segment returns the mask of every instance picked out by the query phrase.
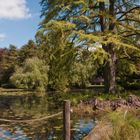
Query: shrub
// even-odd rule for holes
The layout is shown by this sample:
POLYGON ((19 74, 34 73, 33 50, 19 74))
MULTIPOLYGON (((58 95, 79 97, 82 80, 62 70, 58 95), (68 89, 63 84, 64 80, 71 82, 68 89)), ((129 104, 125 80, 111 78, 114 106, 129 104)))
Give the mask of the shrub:
POLYGON ((27 59, 24 64, 23 67, 16 67, 15 72, 11 77, 10 79, 14 85, 18 88, 32 89, 34 90, 41 91, 45 91, 46 88, 48 83, 48 66, 46 66, 44 62, 36 57, 32 57, 34 58, 27 59))

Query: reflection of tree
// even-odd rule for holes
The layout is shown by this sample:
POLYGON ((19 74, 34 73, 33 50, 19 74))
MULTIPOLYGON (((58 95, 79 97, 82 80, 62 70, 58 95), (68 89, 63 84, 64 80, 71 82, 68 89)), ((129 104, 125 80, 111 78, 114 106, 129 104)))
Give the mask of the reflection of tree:
POLYGON ((48 139, 53 140, 51 139, 55 137, 59 140, 59 138, 62 138, 63 130, 62 125, 63 121, 62 123, 62 118, 60 119, 51 119, 47 121, 44 123, 45 122, 40 123, 36 123, 29 127, 29 131, 27 131, 27 134, 33 138, 33 139, 46 140, 47 137, 47 140, 50 140, 48 139))
POLYGON ((19 115, 24 118, 25 117, 27 118, 34 117, 36 118, 43 115, 47 115, 49 113, 48 110, 48 104, 47 97, 44 96, 43 98, 34 96, 29 96, 22 98, 15 100, 15 101, 11 106, 13 110, 17 117, 19 115))

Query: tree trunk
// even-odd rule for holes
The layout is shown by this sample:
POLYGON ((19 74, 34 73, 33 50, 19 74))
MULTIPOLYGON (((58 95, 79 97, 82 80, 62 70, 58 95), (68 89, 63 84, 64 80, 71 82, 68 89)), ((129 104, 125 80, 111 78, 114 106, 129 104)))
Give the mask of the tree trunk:
MULTIPOLYGON (((111 93, 115 93, 116 89, 116 61, 117 59, 116 54, 114 50, 114 45, 110 43, 111 44, 105 45, 107 46, 103 45, 103 49, 109 54, 109 58, 104 68, 104 79, 105 87, 105 91, 111 93)), ((99 7, 101 15, 100 17, 100 21, 101 31, 104 33, 105 30, 108 30, 113 33, 115 27, 114 20, 113 22, 112 18, 109 18, 109 21, 107 25, 109 25, 108 28, 107 28, 105 20, 105 16, 101 14, 104 13, 105 13, 106 9, 105 6, 105 2, 99 2, 99 7)), ((115 13, 114 15, 115 8, 114 10, 115 6, 115 0, 109 0, 109 13, 110 17, 113 17, 115 18, 115 13)))
POLYGON ((104 50, 108 52, 110 56, 108 60, 105 65, 104 70, 104 80, 105 88, 105 92, 114 93, 115 93, 116 89, 116 63, 117 59, 116 54, 113 50, 112 48, 114 47, 111 45, 104 47, 104 50))

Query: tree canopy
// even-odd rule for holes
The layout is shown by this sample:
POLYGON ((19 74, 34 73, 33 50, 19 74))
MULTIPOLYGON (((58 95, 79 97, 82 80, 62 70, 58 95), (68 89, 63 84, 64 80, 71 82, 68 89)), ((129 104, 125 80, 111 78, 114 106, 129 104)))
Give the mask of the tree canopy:
POLYGON ((101 44, 103 49, 108 53, 109 57, 104 69, 104 76, 106 88, 107 92, 115 92, 116 82, 116 65, 118 57, 118 52, 123 51, 127 58, 128 57, 128 53, 132 48, 134 52, 135 51, 139 51, 139 46, 137 43, 137 39, 140 34, 140 19, 139 15, 140 13, 140 9, 139 2, 135 0, 130 1, 120 0, 68 0, 70 1, 64 0, 53 0, 55 1, 47 0, 42 0, 41 2, 42 8, 42 15, 44 19, 40 26, 48 25, 53 19, 53 22, 59 22, 59 25, 63 26, 66 21, 68 25, 74 26, 73 31, 69 40, 75 42, 76 46, 79 45, 83 47, 94 47, 94 44, 98 42, 101 44))

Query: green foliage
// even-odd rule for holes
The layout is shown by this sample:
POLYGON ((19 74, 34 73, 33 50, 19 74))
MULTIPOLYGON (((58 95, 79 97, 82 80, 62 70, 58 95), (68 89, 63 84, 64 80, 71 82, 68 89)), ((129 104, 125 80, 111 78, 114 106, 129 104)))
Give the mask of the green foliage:
POLYGON ((43 63, 45 62, 41 60, 36 57, 32 57, 34 58, 27 59, 24 64, 23 67, 17 67, 14 74, 12 75, 10 79, 11 79, 12 83, 18 88, 32 89, 34 90, 41 91, 45 91, 47 87, 48 81, 48 70, 50 68, 43 63))
POLYGON ((119 64, 119 66, 121 70, 120 74, 124 75, 128 75, 126 74, 131 75, 134 73, 139 73, 139 72, 136 66, 133 62, 130 62, 126 60, 122 60, 119 64))
MULTIPOLYGON (((140 22, 138 15, 139 11, 139 7, 135 5, 135 0, 129 2, 119 1, 97 0, 94 1, 90 0, 75 0, 77 1, 69 0, 70 1, 62 0, 64 1, 58 0, 53 0, 55 1, 47 0, 42 0, 41 4, 43 8, 42 9, 42 16, 44 16, 43 24, 44 23, 49 23, 47 22, 53 19, 54 20, 61 20, 61 23, 65 21, 69 23, 74 24, 75 26, 74 32, 78 34, 79 34, 80 40, 86 40, 86 42, 91 43, 92 43, 92 41, 107 45, 111 43, 116 44, 114 45, 118 47, 134 48, 135 45, 124 37, 125 36, 129 34, 131 38, 131 34, 133 31, 134 35, 138 35, 140 30, 138 26, 140 22), (114 28, 110 30, 110 26, 114 26, 114 28), (100 22, 101 18, 103 18, 103 23, 100 22), (102 26, 104 26, 104 31, 101 30, 102 26), (114 9, 114 5, 119 5, 115 8, 114 9), (123 12, 123 8, 127 10, 123 12), (132 21, 132 15, 134 19, 132 21), (114 32, 113 29, 117 29, 114 32), (110 9, 111 7, 112 5, 112 9, 110 9)), ((132 35, 134 39, 135 36, 132 35)))
POLYGON ((49 71, 49 86, 51 89, 58 90, 64 90, 68 87, 77 85, 81 87, 84 87, 89 84, 89 80, 96 72, 100 65, 103 65, 104 61, 104 60, 108 58, 108 56, 102 48, 98 48, 98 44, 97 47, 94 51, 90 51, 87 46, 82 48, 81 49, 81 44, 78 39, 75 42, 73 38, 78 36, 72 31, 75 27, 75 25, 69 22, 63 21, 56 21, 52 20, 47 23, 42 24, 40 29, 36 35, 36 39, 38 44, 40 53, 40 57, 41 59, 45 58, 46 64, 48 64, 50 68, 49 71))
POLYGON ((31 40, 29 40, 27 44, 23 45, 19 50, 18 59, 18 64, 21 65, 22 65, 27 58, 36 57, 37 55, 37 48, 35 42, 31 40))
POLYGON ((71 81, 70 81, 72 85, 78 85, 80 87, 84 87, 89 84, 89 79, 91 75, 91 72, 90 72, 92 68, 90 67, 93 67, 89 64, 87 65, 82 63, 76 62, 75 63, 73 66, 73 70, 71 72, 72 76, 71 77, 71 81))
POLYGON ((36 36, 37 42, 39 46, 39 50, 41 51, 41 55, 40 58, 42 59, 46 58, 45 59, 46 64, 48 64, 50 69, 49 70, 48 74, 49 76, 49 88, 55 90, 64 90, 68 87, 69 83, 70 76, 70 72, 75 59, 76 53, 76 48, 73 47, 73 43, 68 40, 70 32, 73 27, 74 26, 65 22, 50 21, 48 24, 44 24, 41 29, 37 34, 36 36))
MULTIPOLYGON (((116 70, 116 64, 118 52, 123 51, 126 57, 128 51, 136 50, 140 52, 139 46, 137 45, 136 41, 140 33, 139 24, 140 23, 139 16, 139 6, 135 5, 137 1, 133 0, 131 1, 127 1, 99 0, 91 1, 93 0, 75 0, 77 1, 69 0, 70 1, 62 0, 64 1, 58 0, 41 0, 42 10, 42 15, 44 18, 42 25, 49 23, 52 19, 54 23, 55 22, 59 23, 58 26, 63 26, 63 23, 73 26, 75 28, 71 28, 71 33, 65 37, 70 41, 72 40, 76 47, 86 48, 94 45, 92 44, 98 43, 102 45, 101 53, 103 58, 99 59, 95 62, 97 62, 104 65, 108 72, 104 72, 106 83, 105 85, 109 92, 112 90, 111 92, 115 92, 115 83, 116 75, 115 76, 116 70), (102 52, 103 48, 105 53, 102 52)), ((130 66, 134 66, 131 68, 128 69, 132 72, 135 66, 131 62, 130 66)), ((85 73, 84 67, 82 64, 75 64, 82 68, 83 67, 83 73, 85 73)), ((87 77, 86 73, 84 79, 87 77)), ((77 79, 79 78, 74 78, 77 79)))
POLYGON ((118 70, 118 79, 117 79, 119 83, 123 86, 128 89, 129 88, 136 89, 140 87, 140 69, 139 65, 140 59, 140 53, 137 51, 129 51, 128 50, 127 55, 123 53, 119 53, 119 59, 117 64, 118 70))
POLYGON ((138 140, 140 139, 140 121, 137 117, 137 116, 134 115, 134 112, 133 114, 128 112, 128 114, 125 110, 124 114, 121 110, 121 112, 117 112, 111 113, 109 115, 109 117, 108 117, 111 122, 113 129, 113 133, 111 138, 109 139, 114 140, 129 140, 133 139, 138 140))
POLYGON ((77 58, 75 59, 75 63, 74 61, 72 68, 70 72, 70 81, 71 85, 74 85, 72 86, 76 85, 80 87, 87 87, 85 86, 89 85, 89 80, 91 76, 95 74, 97 69, 96 69, 92 59, 93 59, 92 56, 90 57, 88 56, 93 55, 89 51, 85 49, 81 49, 78 51, 77 58))
POLYGON ((1 55, 0 68, 0 82, 2 86, 7 86, 8 84, 11 85, 10 80, 9 82, 9 77, 13 74, 15 65, 17 64, 17 60, 18 52, 17 48, 13 45, 10 45, 8 49, 3 49, 3 51, 1 55))

